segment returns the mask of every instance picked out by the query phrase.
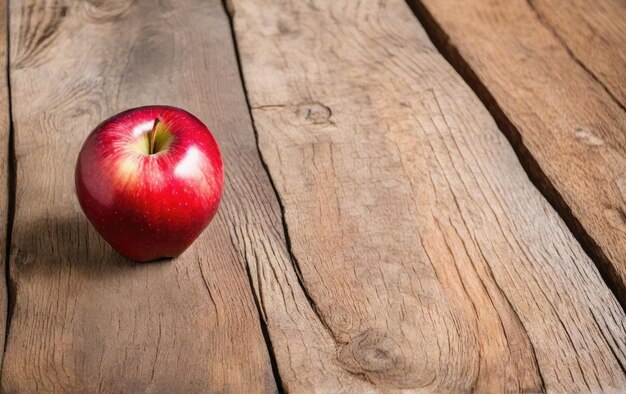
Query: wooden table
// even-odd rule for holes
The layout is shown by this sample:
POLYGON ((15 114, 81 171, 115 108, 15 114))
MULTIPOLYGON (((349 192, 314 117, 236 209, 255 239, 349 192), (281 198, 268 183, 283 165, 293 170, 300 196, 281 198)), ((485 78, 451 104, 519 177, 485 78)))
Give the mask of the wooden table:
POLYGON ((1 281, 2 392, 400 392, 626 392, 626 3, 622 0, 305 0, 84 0, 11 0, 0 5, 0 246, 7 279, 1 281), (84 137, 102 120, 126 108, 155 103, 182 106, 198 116, 215 132, 223 151, 227 176, 224 196, 217 218, 187 252, 173 261, 138 265, 117 255, 88 224, 74 196, 74 163, 84 137))

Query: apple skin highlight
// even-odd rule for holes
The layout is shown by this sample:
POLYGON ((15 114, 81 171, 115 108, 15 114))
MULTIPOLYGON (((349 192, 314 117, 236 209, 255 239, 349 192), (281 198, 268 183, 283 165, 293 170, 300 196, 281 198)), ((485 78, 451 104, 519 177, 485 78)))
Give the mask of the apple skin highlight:
POLYGON ((179 256, 202 233, 217 211, 223 190, 223 166, 218 144, 207 127, 193 115, 181 109, 165 106, 146 106, 125 111, 104 121, 91 132, 85 141, 78 157, 75 174, 76 191, 80 205, 91 224, 111 246, 121 254, 136 261, 148 261, 160 258, 179 256), (149 151, 153 137, 153 152, 149 151))

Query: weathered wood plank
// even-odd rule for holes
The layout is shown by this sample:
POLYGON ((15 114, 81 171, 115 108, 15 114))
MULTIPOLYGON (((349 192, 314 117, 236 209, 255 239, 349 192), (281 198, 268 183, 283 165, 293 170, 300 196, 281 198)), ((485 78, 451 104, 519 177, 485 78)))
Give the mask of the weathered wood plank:
POLYGON ((626 107, 626 2, 622 0, 571 0, 567 1, 553 0, 528 0, 528 3, 536 13, 544 25, 555 34, 555 35, 572 54, 578 62, 603 84, 612 96, 621 104, 622 108, 626 107))
POLYGON ((358 381, 362 389, 422 389, 444 391, 541 391, 606 390, 625 387, 626 337, 623 311, 561 219, 529 181, 508 143, 477 98, 434 48, 403 1, 378 2, 234 0, 230 4, 247 89, 263 157, 282 202, 295 264, 300 268, 301 282, 334 344, 322 336, 315 348, 289 339, 293 324, 277 300, 295 286, 283 286, 290 276, 283 264, 268 260, 271 269, 251 266, 252 278, 265 315, 284 386, 298 392, 322 383, 329 389, 352 391, 358 381), (340 369, 327 376, 316 368, 320 364, 340 369), (312 367, 302 363, 309 354, 312 367))
POLYGON ((7 229, 9 218, 9 172, 10 168, 9 163, 10 137, 9 139, 10 127, 8 84, 7 73, 8 47, 7 24, 7 7, 0 3, 0 368, 1 370, 4 350, 8 297, 6 279, 6 251, 7 229))
POLYGON ((241 392, 274 391, 276 387, 251 290, 240 251, 233 245, 232 232, 241 224, 233 213, 252 209, 239 199, 255 192, 256 183, 268 182, 259 160, 237 68, 228 21, 219 0, 74 2, 16 0, 11 2, 11 75, 17 163, 17 203, 10 264, 11 287, 15 303, 6 350, 1 391, 12 392, 52 391, 57 392, 241 392), (154 103, 170 104, 186 108, 208 123, 221 143, 228 179, 222 209, 200 239, 181 257, 172 262, 134 264, 116 255, 87 223, 73 194, 74 163, 84 137, 99 121, 125 108, 154 103))
MULTIPOLYGON (((452 0, 411 0, 422 20, 429 25, 431 33, 451 60, 472 83, 515 145, 533 178, 591 253, 620 299, 622 305, 626 305, 626 117, 626 113, 594 76, 590 74, 545 24, 526 0, 465 1, 461 4, 452 0)), ((620 79, 624 79, 624 69, 613 71, 620 79)), ((617 63, 606 64, 609 69, 617 63)), ((619 47, 610 49, 619 52, 619 47)))

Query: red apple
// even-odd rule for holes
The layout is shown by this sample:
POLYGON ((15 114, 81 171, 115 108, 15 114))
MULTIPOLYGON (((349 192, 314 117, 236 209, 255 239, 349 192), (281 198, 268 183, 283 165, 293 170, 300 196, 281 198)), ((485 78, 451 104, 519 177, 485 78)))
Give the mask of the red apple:
POLYGON ((137 261, 147 261, 159 258, 178 256, 196 239, 209 223, 217 211, 223 188, 223 174, 222 161, 218 145, 208 128, 192 114, 177 108, 165 106, 146 106, 125 111, 104 121, 88 136, 78 156, 75 174, 76 193, 81 206, 89 221, 107 242, 122 255, 137 261))

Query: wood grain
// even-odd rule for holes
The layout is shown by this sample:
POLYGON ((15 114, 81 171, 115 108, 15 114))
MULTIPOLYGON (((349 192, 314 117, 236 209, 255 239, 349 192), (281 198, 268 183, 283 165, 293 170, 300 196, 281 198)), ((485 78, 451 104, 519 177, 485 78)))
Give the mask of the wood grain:
MULTIPOLYGON (((466 1, 461 5, 454 0, 431 1, 412 0, 415 9, 440 47, 477 91, 510 139, 532 177, 573 230, 597 263, 622 304, 626 304, 626 114, 621 103, 612 97, 622 94, 611 89, 611 81, 624 79, 625 72, 610 54, 594 62, 603 62, 617 79, 606 78, 606 87, 601 83, 602 73, 591 73, 594 67, 587 57, 578 60, 574 51, 566 44, 574 39, 559 38, 533 7, 525 0, 466 1)), ((625 24, 619 13, 612 16, 613 23, 625 24)), ((622 52, 619 45, 607 51, 622 52)), ((603 31, 616 29, 597 27, 603 31)), ((572 14, 565 11, 562 17, 572 14)))
POLYGON ((11 2, 11 77, 17 165, 17 201, 10 263, 11 293, 15 303, 8 337, 2 381, 2 392, 256 392, 277 390, 252 293, 241 254, 233 240, 233 233, 240 224, 232 213, 251 209, 239 197, 253 193, 257 182, 267 181, 258 157, 239 76, 227 18, 219 1, 89 1, 79 2, 15 0, 11 2), (154 103, 169 104, 189 109, 207 123, 221 143, 228 175, 227 188, 220 212, 200 239, 177 260, 137 265, 117 255, 88 224, 74 196, 73 180, 74 164, 83 139, 102 120, 126 108, 154 103))
POLYGON ((7 72, 8 47, 7 24, 7 7, 0 3, 0 368, 1 370, 5 342, 6 318, 7 314, 8 298, 6 279, 6 247, 10 210, 9 204, 10 186, 10 166, 9 162, 10 158, 10 145, 11 141, 9 137, 10 129, 9 98, 7 72))
POLYGON ((626 105, 626 2, 622 0, 572 0, 568 1, 550 0, 528 0, 529 4, 546 28, 551 31, 569 52, 573 58, 595 78, 624 109, 626 105))
MULTIPOLYGON (((282 382, 291 391, 310 391, 320 382, 333 391, 391 391, 397 389, 436 391, 578 391, 617 390, 626 388, 626 317, 594 266, 553 209, 530 182, 510 146, 478 99, 434 48, 404 2, 364 0, 356 2, 314 1, 232 0, 229 5, 261 152, 282 203, 293 259, 309 301, 334 344, 322 339, 314 348, 287 338, 294 328, 275 295, 290 278, 284 264, 267 261, 271 269, 251 274, 266 319, 282 382), (347 373, 353 378, 317 370, 319 356, 323 364, 347 373), (311 353, 311 368, 300 361, 311 353)), ((318 336, 317 319, 311 332, 318 336)))

